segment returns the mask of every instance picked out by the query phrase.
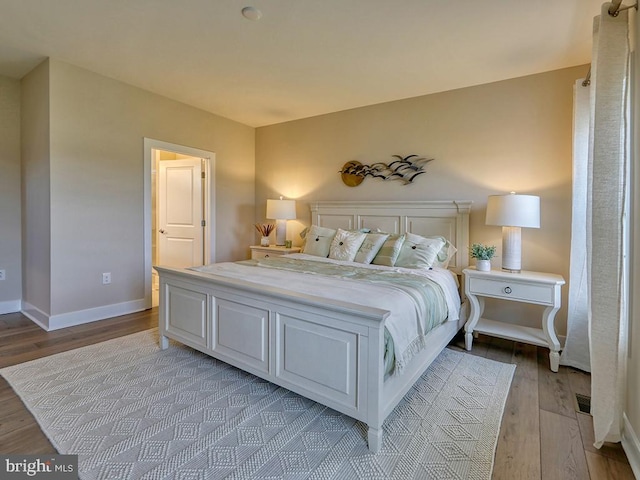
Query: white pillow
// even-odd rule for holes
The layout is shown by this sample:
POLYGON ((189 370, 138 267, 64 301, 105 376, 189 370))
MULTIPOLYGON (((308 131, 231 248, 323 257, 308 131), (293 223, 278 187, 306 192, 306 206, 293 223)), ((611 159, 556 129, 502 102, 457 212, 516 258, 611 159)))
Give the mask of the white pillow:
POLYGON ((331 243, 329 253, 329 258, 338 260, 353 261, 359 249, 366 237, 366 233, 355 231, 346 231, 339 228, 331 243))
POLYGON ((406 237, 394 266, 413 268, 431 268, 437 258, 439 252, 445 244, 444 237, 437 237, 427 238, 407 232, 406 237))
POLYGON ((389 236, 389 234, 373 233, 367 233, 365 238, 356 255, 354 260, 359 263, 370 264, 389 236))
POLYGON ((433 265, 434 267, 447 268, 451 260, 458 250, 447 240, 442 237, 437 238, 443 238, 445 243, 438 253, 433 265))
POLYGON ((312 225, 306 233, 305 238, 305 243, 303 253, 323 257, 328 257, 331 243, 336 233, 336 230, 328 228, 312 225))

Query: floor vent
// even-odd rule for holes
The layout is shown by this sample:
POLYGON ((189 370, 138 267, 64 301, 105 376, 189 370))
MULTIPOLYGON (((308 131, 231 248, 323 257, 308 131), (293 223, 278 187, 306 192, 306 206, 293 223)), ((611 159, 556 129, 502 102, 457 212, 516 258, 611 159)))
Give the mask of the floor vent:
POLYGON ((583 413, 590 414, 591 405, 591 397, 586 395, 576 394, 575 397, 576 397, 577 405, 576 411, 583 413))

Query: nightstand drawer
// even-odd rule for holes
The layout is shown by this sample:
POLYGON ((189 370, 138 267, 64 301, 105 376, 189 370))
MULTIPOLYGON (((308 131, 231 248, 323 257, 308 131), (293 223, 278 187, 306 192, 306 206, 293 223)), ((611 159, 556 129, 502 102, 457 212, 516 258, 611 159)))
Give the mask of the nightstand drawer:
POLYGON ((302 249, 299 247, 269 246, 250 246, 251 254, 251 259, 257 260, 265 258, 271 258, 283 256, 291 254, 299 253, 302 249))
POLYGON ((469 278, 469 291, 474 294, 518 301, 530 302, 547 305, 554 305, 554 290, 553 285, 542 285, 528 284, 483 278, 469 278))
POLYGON ((275 251, 271 252, 265 251, 261 251, 253 250, 251 253, 251 258, 255 260, 259 260, 260 259, 281 256, 284 254, 281 252, 275 251))

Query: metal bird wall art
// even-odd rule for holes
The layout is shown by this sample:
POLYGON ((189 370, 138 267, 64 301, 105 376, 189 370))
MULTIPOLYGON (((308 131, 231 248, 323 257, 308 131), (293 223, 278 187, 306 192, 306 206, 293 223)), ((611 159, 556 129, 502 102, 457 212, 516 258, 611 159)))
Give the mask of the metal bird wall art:
POLYGON ((401 181, 403 185, 408 185, 418 176, 425 173, 424 168, 426 164, 434 160, 421 157, 415 154, 404 157, 400 155, 391 155, 397 159, 388 164, 380 162, 369 165, 364 165, 357 161, 350 161, 345 164, 340 172, 343 182, 349 186, 357 186, 368 176, 385 180, 397 180, 401 181))

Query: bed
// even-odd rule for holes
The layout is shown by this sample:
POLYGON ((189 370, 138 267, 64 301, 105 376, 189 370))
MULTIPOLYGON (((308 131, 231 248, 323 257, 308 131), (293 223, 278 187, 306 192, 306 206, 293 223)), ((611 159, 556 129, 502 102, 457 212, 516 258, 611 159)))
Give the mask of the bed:
MULTIPOLYGON (((464 302, 455 305, 458 311, 420 337, 425 348, 412 349, 410 356, 394 357, 408 360, 390 368, 389 355, 389 331, 395 318, 405 316, 396 312, 397 306, 370 300, 382 295, 372 294, 368 300, 362 296, 324 296, 321 289, 309 289, 307 279, 315 275, 289 270, 299 268, 294 256, 285 260, 286 265, 265 261, 261 266, 251 261, 192 269, 182 269, 157 266, 160 282, 159 327, 161 348, 166 349, 172 339, 366 423, 369 450, 377 453, 382 445, 383 422, 426 369, 464 324, 467 315, 464 302), (306 275, 303 281, 295 282, 295 275, 306 275), (282 269, 289 280, 278 280, 282 269), (238 274, 237 270, 262 273, 238 274), (293 288, 296 283, 307 287, 293 288)), ((459 276, 468 263, 467 250, 470 201, 418 201, 414 202, 317 202, 310 205, 313 225, 323 228, 348 231, 379 231, 428 237, 441 236, 459 249, 448 261, 447 271, 459 276)), ((367 273, 362 269, 385 270, 380 267, 350 266, 349 262, 332 261, 329 265, 345 263, 350 272, 367 273)), ((306 271, 314 260, 301 255, 306 271)), ((354 279, 324 279, 337 285, 354 279)), ((447 275, 434 267, 434 275, 447 275)))

